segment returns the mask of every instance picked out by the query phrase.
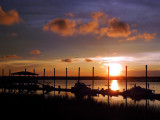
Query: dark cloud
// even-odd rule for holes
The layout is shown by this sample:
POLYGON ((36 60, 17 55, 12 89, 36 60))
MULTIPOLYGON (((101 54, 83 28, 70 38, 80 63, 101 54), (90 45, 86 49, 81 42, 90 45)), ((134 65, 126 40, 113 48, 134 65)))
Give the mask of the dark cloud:
POLYGON ((63 62, 67 62, 71 63, 72 61, 72 59, 64 59, 60 60, 63 62))
POLYGON ((93 60, 88 58, 87 59, 86 57, 85 62, 93 62, 93 60))
POLYGON ((62 36, 69 36, 73 35, 76 30, 75 28, 76 24, 77 23, 73 20, 67 19, 61 19, 57 18, 52 21, 46 24, 43 28, 44 31, 49 30, 62 36))
POLYGON ((115 18, 113 18, 109 20, 108 26, 109 26, 107 31, 107 35, 110 37, 127 37, 131 34, 130 27, 127 23, 119 21, 119 19, 115 18))

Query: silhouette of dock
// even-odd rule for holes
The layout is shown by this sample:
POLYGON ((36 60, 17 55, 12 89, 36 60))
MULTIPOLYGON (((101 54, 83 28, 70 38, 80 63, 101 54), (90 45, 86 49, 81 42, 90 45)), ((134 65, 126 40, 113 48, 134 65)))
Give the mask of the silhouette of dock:
POLYGON ((127 83, 128 79, 127 74, 127 65, 126 68, 126 78, 125 76, 126 82, 126 90, 121 92, 118 90, 111 90, 109 80, 110 82, 109 70, 109 66, 108 68, 108 72, 107 76, 108 82, 108 89, 106 89, 102 88, 101 90, 97 89, 94 89, 94 79, 95 81, 94 74, 94 67, 91 69, 93 70, 92 77, 92 89, 85 85, 85 84, 79 81, 81 80, 80 73, 80 66, 78 69, 78 80, 76 84, 70 89, 67 88, 67 84, 68 78, 67 73, 68 75, 68 70, 66 67, 66 86, 65 88, 61 88, 61 86, 58 86, 58 88, 55 87, 56 78, 55 73, 55 67, 54 70, 54 74, 53 78, 54 82, 54 86, 49 85, 45 84, 46 77, 45 74, 45 68, 43 76, 41 76, 43 82, 41 83, 37 80, 39 80, 39 77, 37 73, 35 73, 35 69, 34 68, 34 72, 29 72, 25 70, 20 72, 12 73, 9 70, 9 77, 5 77, 4 74, 4 69, 2 72, 2 76, 0 79, 0 87, 2 90, 2 92, 5 92, 7 90, 12 93, 16 93, 17 91, 21 93, 34 93, 39 90, 43 91, 43 94, 48 93, 52 91, 57 91, 62 92, 60 91, 66 92, 70 92, 76 94, 81 94, 91 96, 96 96, 99 94, 103 95, 103 96, 107 95, 112 96, 116 96, 121 95, 125 98, 129 97, 136 100, 145 99, 153 99, 160 100, 160 94, 156 94, 151 91, 153 90, 148 89, 147 85, 148 80, 147 71, 147 64, 146 66, 146 88, 142 88, 136 87, 131 89, 127 89, 127 83), (134 90, 135 88, 135 92, 134 90))

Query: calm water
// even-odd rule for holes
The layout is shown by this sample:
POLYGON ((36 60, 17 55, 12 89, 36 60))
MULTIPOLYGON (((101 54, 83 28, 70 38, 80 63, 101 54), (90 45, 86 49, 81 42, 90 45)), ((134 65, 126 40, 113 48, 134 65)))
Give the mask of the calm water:
MULTIPOLYGON (((125 81, 114 80, 110 80, 111 89, 118 89, 119 91, 123 91, 124 88, 125 90, 125 81)), ((123 96, 113 96, 109 98, 109 104, 126 103, 126 99, 123 98, 123 96)), ((108 88, 107 83, 108 83, 107 80, 95 80, 94 85, 94 89, 99 89, 103 88, 106 89, 108 88)), ((155 93, 160 94, 160 82, 149 82, 149 89, 155 90, 155 93)), ((135 101, 129 98, 127 98, 127 101, 128 105, 134 104, 135 105, 144 105, 146 104, 146 100, 135 101)), ((103 102, 108 103, 108 96, 106 96, 98 95, 93 97, 96 101, 101 102, 103 102)), ((59 92, 61 93, 55 92, 51 92, 47 95, 56 95, 63 96, 68 95, 70 97, 74 97, 74 94, 73 94, 69 92, 59 92)), ((128 89, 133 87, 135 83, 138 86, 144 87, 145 89, 145 82, 128 82, 128 89)), ((65 88, 66 86, 65 80, 56 80, 56 88, 58 88, 58 86, 61 86, 61 88, 65 88)), ((160 107, 160 101, 156 100, 153 101, 149 100, 149 105, 152 106, 156 106, 160 107)), ((68 80, 67 88, 69 89, 74 86, 74 84, 78 81, 76 80, 68 80)), ((85 83, 87 85, 92 85, 92 81, 90 80, 81 80, 81 82, 85 83)), ((53 80, 46 80, 45 83, 53 86, 53 80)))

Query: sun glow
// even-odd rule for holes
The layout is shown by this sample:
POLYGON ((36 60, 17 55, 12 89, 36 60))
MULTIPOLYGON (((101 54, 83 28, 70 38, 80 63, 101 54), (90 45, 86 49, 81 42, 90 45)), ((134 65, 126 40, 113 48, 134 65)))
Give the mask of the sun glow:
POLYGON ((122 68, 121 64, 117 63, 110 63, 109 66, 110 67, 109 74, 113 76, 115 76, 120 75, 122 68))
POLYGON ((111 90, 115 90, 114 91, 118 90, 118 85, 117 80, 113 80, 111 84, 111 90))

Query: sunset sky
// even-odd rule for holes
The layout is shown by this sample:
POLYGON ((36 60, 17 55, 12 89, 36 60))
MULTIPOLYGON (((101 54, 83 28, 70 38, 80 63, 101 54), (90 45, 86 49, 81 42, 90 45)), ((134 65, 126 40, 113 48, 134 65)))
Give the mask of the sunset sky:
POLYGON ((88 76, 92 75, 91 71, 93 66, 95 67, 95 76, 107 76, 107 66, 111 63, 117 63, 122 65, 122 70, 120 75, 124 75, 125 66, 128 65, 128 76, 145 76, 145 65, 148 64, 149 74, 151 76, 160 76, 160 43, 159 39, 160 35, 160 1, 158 0, 31 0, 0 0, 0 42, 1 40, 0 49, 0 71, 5 68, 5 74, 7 75, 10 68, 12 72, 21 71, 25 68, 29 71, 31 71, 35 68, 37 73, 42 74, 45 67, 46 69, 47 75, 52 75, 54 66, 56 69, 56 74, 61 76, 65 75, 65 68, 68 67, 68 76, 77 76, 78 67, 81 67, 81 76, 88 76))

